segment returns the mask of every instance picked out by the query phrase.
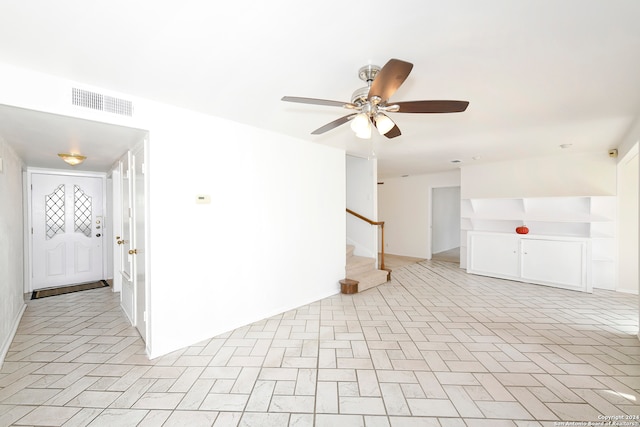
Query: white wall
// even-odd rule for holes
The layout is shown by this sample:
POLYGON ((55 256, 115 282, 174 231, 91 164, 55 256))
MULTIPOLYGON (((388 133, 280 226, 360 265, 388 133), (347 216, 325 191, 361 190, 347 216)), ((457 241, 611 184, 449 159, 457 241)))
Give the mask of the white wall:
POLYGON ((463 166, 461 178, 461 198, 534 197, 616 195, 616 161, 608 156, 607 152, 597 153, 581 153, 577 154, 565 153, 561 155, 486 164, 463 166))
MULTIPOLYGON (((148 197, 149 222, 147 294, 150 328, 147 343, 152 358, 246 324, 339 292, 338 280, 344 278, 345 256, 345 151, 264 131, 221 119, 117 93, 0 64, 0 103, 148 130, 151 145, 146 160, 150 185, 148 197), (133 100, 136 116, 130 118, 73 107, 69 100, 72 85, 133 100), (198 194, 211 194, 211 205, 196 205, 195 200, 198 194)), ((16 217, 6 217, 9 225, 22 231, 16 217)))
MULTIPOLYGON (((377 160, 357 157, 348 155, 346 159, 346 207, 374 221, 378 221, 377 190, 377 160)), ((379 227, 370 224, 350 214, 346 214, 346 233, 347 243, 355 247, 354 251, 355 255, 377 258, 379 227)))
POLYGON ((639 179, 640 175, 639 168, 640 163, 638 151, 638 144, 636 144, 635 149, 627 153, 618 166, 618 272, 617 291, 639 294, 639 274, 638 270, 639 260, 639 194, 640 190, 639 179))
POLYGON ((431 259, 430 241, 431 237, 431 232, 429 228, 430 218, 431 188, 460 186, 460 170, 455 170, 448 172, 384 179, 384 184, 378 185, 379 220, 385 221, 385 253, 431 259))
POLYGON ((639 153, 640 147, 640 117, 627 133, 618 147, 618 252, 619 256, 618 263, 618 290, 638 294, 640 290, 638 267, 640 263, 639 243, 640 239, 640 216, 639 212, 640 186, 640 158, 639 153))
POLYGON ((2 171, 0 171, 0 367, 1 367, 25 307, 23 296, 23 253, 24 249, 23 226, 23 186, 22 161, 8 145, 0 137, 0 157, 2 164, 2 171))
POLYGON ((339 292, 338 280, 344 278, 345 256, 345 156, 343 151, 263 131, 223 120, 175 110, 170 116, 153 125, 150 134, 150 149, 151 271, 151 332, 152 354, 156 356, 339 292), (187 162, 176 162, 175 144, 180 144, 181 152, 198 153, 187 162), (195 201, 198 194, 211 195, 212 204, 198 206, 195 201))
MULTIPOLYGON (((633 283, 636 282, 636 293, 640 293, 640 285, 638 275, 638 267, 640 263, 640 252, 638 248, 640 240, 640 217, 638 204, 640 199, 640 176, 632 170, 640 171, 640 157, 636 154, 640 149, 640 116, 623 138, 618 147, 618 158, 620 163, 628 163, 620 173, 632 175, 630 183, 619 179, 618 188, 620 192, 618 209, 619 219, 619 253, 627 252, 632 254, 636 253, 635 261, 632 255, 628 257, 620 257, 618 265, 618 275, 620 282, 628 280, 630 282, 623 285, 624 289, 628 289, 633 292, 633 283), (633 221, 632 215, 635 215, 635 237, 633 225, 629 221, 633 221), (635 185, 636 191, 635 196, 630 193, 635 185), (626 231, 624 227, 628 225, 631 229, 630 233, 626 231), (635 165, 627 162, 634 161, 635 165), (625 196, 629 191, 629 197, 625 196), (621 230, 625 230, 624 234, 621 230)), ((640 340, 640 328, 637 336, 640 340)), ((638 300, 640 314, 640 299, 639 302, 638 300)))
POLYGON ((433 188, 432 193, 432 206, 431 210, 432 216, 432 223, 431 227, 432 235, 432 255, 438 253, 456 248, 460 246, 460 224, 461 220, 460 209, 460 187, 443 187, 441 188, 433 188))
POLYGON ((618 274, 620 290, 636 293, 640 293, 640 285, 638 275, 638 265, 640 265, 640 252, 638 248, 640 239, 640 216, 639 209, 640 189, 638 171, 640 167, 640 156, 638 156, 640 141, 640 119, 639 117, 623 138, 618 147, 618 230, 619 242, 618 249, 619 253, 618 274))

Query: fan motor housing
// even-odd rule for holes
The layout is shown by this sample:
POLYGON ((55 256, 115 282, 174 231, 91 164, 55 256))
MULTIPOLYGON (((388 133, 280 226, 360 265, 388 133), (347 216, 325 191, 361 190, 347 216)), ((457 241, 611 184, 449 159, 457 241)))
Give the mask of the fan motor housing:
POLYGON ((362 87, 353 92, 351 99, 351 103, 354 104, 359 107, 365 104, 367 101, 369 91, 369 87, 362 87))
POLYGON ((368 95, 371 84, 380 70, 382 69, 379 65, 369 64, 364 66, 359 69, 358 75, 360 79, 367 83, 367 86, 360 88, 353 92, 351 99, 351 103, 359 107, 365 105, 368 101, 368 95))

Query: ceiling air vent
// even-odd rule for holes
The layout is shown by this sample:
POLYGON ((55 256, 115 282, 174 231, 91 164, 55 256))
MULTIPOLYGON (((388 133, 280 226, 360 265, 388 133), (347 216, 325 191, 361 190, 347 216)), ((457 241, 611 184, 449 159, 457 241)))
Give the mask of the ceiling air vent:
POLYGON ((133 114, 133 107, 132 102, 127 100, 116 98, 98 93, 80 89, 72 88, 72 103, 73 105, 100 111, 103 111, 115 114, 127 116, 131 117, 133 114))

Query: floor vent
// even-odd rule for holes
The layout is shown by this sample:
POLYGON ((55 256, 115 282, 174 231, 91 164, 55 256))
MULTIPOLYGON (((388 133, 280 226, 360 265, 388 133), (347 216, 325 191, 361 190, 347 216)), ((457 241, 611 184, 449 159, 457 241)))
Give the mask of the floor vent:
POLYGON ((133 114, 133 107, 132 102, 127 100, 116 98, 98 93, 80 89, 72 88, 72 103, 73 105, 111 113, 131 117, 133 114))

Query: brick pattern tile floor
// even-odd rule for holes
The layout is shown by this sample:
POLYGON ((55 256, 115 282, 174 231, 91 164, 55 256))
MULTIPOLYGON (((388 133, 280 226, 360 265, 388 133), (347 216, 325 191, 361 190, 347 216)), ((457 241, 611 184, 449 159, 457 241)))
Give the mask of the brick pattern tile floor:
POLYGON ((390 283, 355 295, 336 295, 255 323, 153 360, 146 359, 143 343, 119 309, 119 295, 106 288, 30 301, 0 374, 0 426, 277 426, 372 426, 506 427, 557 426, 566 421, 602 422, 607 417, 629 417, 617 420, 640 426, 640 343, 638 339, 638 296, 599 290, 588 294, 465 274, 453 263, 424 261, 395 270, 390 283))

